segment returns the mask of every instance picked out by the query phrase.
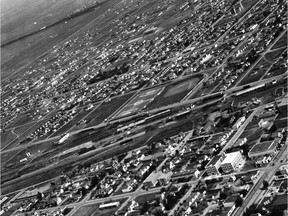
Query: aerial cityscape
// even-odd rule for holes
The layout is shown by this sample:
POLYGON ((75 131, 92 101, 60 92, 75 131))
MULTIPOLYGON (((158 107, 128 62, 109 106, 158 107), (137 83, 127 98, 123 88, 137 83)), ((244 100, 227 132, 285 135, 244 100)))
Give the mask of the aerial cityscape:
POLYGON ((62 0, 2 0, 1 5, 1 203, 0 216, 207 216, 288 216, 288 209, 287 98, 287 1, 280 0, 62 0))

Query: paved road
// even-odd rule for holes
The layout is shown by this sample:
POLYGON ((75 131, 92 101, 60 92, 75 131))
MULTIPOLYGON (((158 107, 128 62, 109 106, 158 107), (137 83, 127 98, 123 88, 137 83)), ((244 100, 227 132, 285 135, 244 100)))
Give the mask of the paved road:
MULTIPOLYGON (((266 191, 259 190, 262 186, 263 180, 269 181, 269 185, 270 184, 274 177, 275 172, 278 170, 281 165, 286 164, 287 158, 287 147, 288 143, 287 140, 285 144, 275 157, 264 170, 264 172, 260 179, 253 187, 247 195, 241 207, 237 208, 233 214, 233 216, 241 216, 245 210, 247 208, 253 204, 259 202, 260 200, 263 196, 266 191), (279 161, 284 160, 283 163, 279 161)), ((284 97, 283 101, 287 100, 284 97)))
POLYGON ((275 172, 278 170, 281 165, 285 164, 287 163, 280 163, 279 161, 283 159, 284 157, 288 158, 286 153, 287 149, 287 145, 285 145, 282 149, 277 156, 276 160, 273 161, 269 164, 273 163, 276 165, 268 167, 267 168, 261 177, 251 190, 246 196, 244 201, 241 207, 237 208, 233 215, 234 216, 240 216, 244 213, 246 209, 254 203, 256 203, 260 201, 266 191, 260 190, 260 189, 263 185, 263 181, 265 180, 269 182, 269 184, 271 183, 274 177, 275 172))
POLYGON ((251 121, 256 113, 261 110, 259 109, 261 108, 256 108, 249 116, 245 121, 240 127, 230 140, 228 141, 219 154, 223 153, 224 152, 234 144, 240 136, 247 126, 251 121))

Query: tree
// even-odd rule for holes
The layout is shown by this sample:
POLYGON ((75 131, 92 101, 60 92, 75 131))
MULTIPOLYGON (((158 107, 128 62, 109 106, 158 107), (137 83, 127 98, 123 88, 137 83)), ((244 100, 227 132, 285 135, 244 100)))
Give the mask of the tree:
POLYGON ((263 189, 267 189, 269 185, 269 184, 265 179, 263 182, 263 189))
POLYGON ((235 203, 236 208, 241 206, 243 204, 243 200, 241 196, 239 195, 238 195, 236 200, 235 203))
POLYGON ((154 216, 164 216, 168 215, 159 209, 158 209, 153 212, 154 216))
POLYGON ((143 205, 142 210, 141 208, 140 214, 142 215, 149 210, 150 206, 147 200, 143 205))
POLYGON ((37 198, 40 202, 42 199, 42 195, 39 191, 37 194, 37 198))
POLYGON ((220 191, 219 199, 221 200, 225 200, 227 197, 227 196, 224 192, 220 191))
POLYGON ((166 192, 166 188, 164 187, 163 186, 160 190, 161 193, 166 192))
POLYGON ((174 193, 170 193, 167 197, 167 205, 165 207, 166 210, 171 210, 177 202, 178 199, 177 198, 175 194, 174 193))

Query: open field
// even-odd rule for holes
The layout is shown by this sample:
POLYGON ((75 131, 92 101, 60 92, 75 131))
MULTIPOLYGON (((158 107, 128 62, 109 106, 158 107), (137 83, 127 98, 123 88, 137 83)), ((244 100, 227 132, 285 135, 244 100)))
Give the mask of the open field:
POLYGON ((87 116, 87 120, 89 117, 90 121, 86 127, 89 127, 94 126, 101 123, 107 118, 110 116, 128 100, 134 93, 131 93, 121 96, 111 99, 111 101, 103 103, 95 110, 93 114, 91 112, 91 115, 87 116))
POLYGON ((162 88, 151 89, 141 92, 131 101, 127 104, 114 116, 115 118, 133 114, 138 112, 142 109, 146 107, 150 102, 154 100, 154 98, 158 95, 163 91, 164 87, 160 87, 162 88))
MULTIPOLYGON (((60 23, 52 27, 39 32, 21 40, 22 41, 17 41, 2 48, 1 54, 2 58, 1 72, 2 80, 9 76, 9 75, 25 65, 30 64, 36 59, 40 56, 44 56, 46 51, 50 49, 56 44, 61 42, 78 31, 85 26, 98 18, 103 14, 107 12, 108 9, 114 6, 121 1, 117 0, 115 1, 108 1, 104 3, 99 5, 96 9, 74 18, 69 20, 66 22, 60 23), (5 58, 5 61, 2 59, 5 58)), ((94 24, 93 27, 101 26, 102 22, 101 23, 99 18, 94 24)), ((27 69, 23 68, 19 70, 19 74, 23 74, 27 69)))
POLYGON ((179 102, 199 83, 203 75, 191 75, 193 76, 183 78, 183 79, 174 82, 167 85, 163 91, 150 103, 148 104, 147 108, 148 110, 157 108, 171 104, 179 102))
POLYGON ((94 215, 95 212, 98 212, 100 204, 96 204, 94 205, 90 205, 81 207, 72 215, 75 216, 90 215, 92 215, 90 216, 94 215))
POLYGON ((274 62, 277 60, 277 57, 278 59, 287 48, 285 47, 282 48, 278 49, 274 51, 272 50, 271 52, 267 52, 264 57, 267 61, 274 62))
POLYGON ((30 123, 17 127, 14 128, 14 133, 18 134, 19 135, 20 135, 25 132, 25 131, 31 127, 36 123, 34 122, 30 122, 30 123))
POLYGON ((270 78, 272 77, 281 75, 285 73, 286 71, 287 73, 287 68, 286 68, 282 65, 278 67, 272 67, 266 74, 263 78, 264 79, 270 78))
POLYGON ((7 126, 7 128, 11 128, 18 127, 22 125, 26 124, 32 121, 33 121, 33 119, 27 116, 29 115, 26 114, 24 114, 19 116, 15 119, 14 119, 12 123, 7 126))
POLYGON ((18 137, 13 133, 12 132, 13 129, 8 129, 10 130, 7 130, 3 133, 1 133, 1 149, 7 145, 16 138, 18 137))
POLYGON ((48 141, 40 144, 30 146, 24 149, 24 151, 20 150, 14 150, 7 153, 2 153, 1 156, 1 165, 3 166, 5 165, 6 167, 6 162, 9 160, 8 164, 7 162, 8 167, 11 160, 12 162, 10 163, 17 162, 15 163, 20 162, 14 158, 16 155, 20 155, 20 153, 18 154, 17 152, 21 152, 21 157, 20 159, 27 157, 26 153, 29 152, 33 158, 40 155, 51 145, 52 145, 53 141, 48 141), (13 161, 12 159, 13 157, 13 161))
POLYGON ((154 200, 156 195, 160 195, 160 192, 154 192, 156 193, 152 193, 144 195, 139 196, 135 198, 135 201, 139 203, 139 204, 143 204, 145 201, 149 201, 154 200))
POLYGON ((70 15, 78 9, 83 8, 94 5, 98 1, 92 0, 88 0, 71 2, 68 0, 54 1, 38 0, 40 1, 28 0, 23 1, 9 0, 3 0, 1 6, 3 10, 2 15, 1 44, 4 44, 8 42, 16 39, 24 35, 26 35, 36 31, 45 26, 48 26, 57 22, 65 18, 70 15))
POLYGON ((286 33, 275 43, 271 49, 274 50, 272 49, 277 49, 281 47, 287 47, 287 31, 286 29, 286 33))
POLYGON ((111 200, 111 202, 120 202, 120 205, 118 207, 106 209, 104 210, 100 210, 99 208, 100 204, 96 204, 84 206, 79 208, 73 215, 74 216, 81 216, 85 215, 94 216, 111 216, 121 205, 127 198, 123 198, 125 199, 115 200, 111 200))

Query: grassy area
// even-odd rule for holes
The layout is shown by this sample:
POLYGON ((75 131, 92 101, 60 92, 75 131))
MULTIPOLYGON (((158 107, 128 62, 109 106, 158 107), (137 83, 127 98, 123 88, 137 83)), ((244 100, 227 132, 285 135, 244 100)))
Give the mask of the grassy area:
MULTIPOLYGON (((60 23, 30 36, 21 40, 17 41, 2 48, 1 56, 6 57, 4 62, 2 58, 2 79, 10 75, 11 71, 15 71, 29 63, 40 56, 46 51, 52 48, 56 44, 62 41, 76 32, 81 28, 94 20, 98 22, 93 23, 93 27, 100 26, 104 20, 97 19, 101 14, 105 13, 109 9, 121 1, 117 0, 115 1, 108 1, 104 3, 99 5, 99 7, 94 10, 69 20, 66 22, 60 23)), ((61 13, 61 15, 67 15, 61 11, 63 10, 56 10, 53 8, 56 11, 61 13)), ((26 69, 22 68, 18 74, 22 74, 26 69)), ((13 28, 18 30, 24 30, 21 28, 13 28)), ((17 21, 17 27, 19 24, 17 21)), ((33 19, 35 18, 33 15, 33 19)), ((50 16, 48 20, 50 20, 50 16)), ((31 23, 35 22, 35 20, 31 23)), ((44 25, 42 21, 43 27, 44 25)))
POLYGON ((275 62, 277 58, 279 58, 281 55, 286 49, 286 47, 284 47, 275 51, 272 50, 272 51, 265 54, 265 59, 267 59, 269 61, 275 62))
POLYGON ((6 19, 3 19, 1 34, 2 34, 2 43, 7 43, 7 42, 25 35, 38 30, 44 26, 48 26, 55 23, 64 18, 68 15, 81 8, 85 5, 85 6, 89 6, 94 2, 90 0, 86 0, 79 2, 70 2, 69 0, 59 1, 52 1, 40 0, 35 2, 34 0, 26 0, 25 2, 12 0, 13 1, 4 0, 2 4, 3 10, 3 17, 6 19), (33 22, 37 21, 37 23, 33 22), (21 28, 17 27, 21 26, 21 28))
POLYGON ((19 116, 11 123, 13 124, 10 124, 6 127, 8 128, 12 128, 17 127, 28 123, 33 120, 31 119, 33 118, 29 118, 27 114, 24 114, 19 116))
POLYGON ((284 35, 283 34, 281 38, 279 38, 279 39, 273 46, 271 49, 274 50, 272 49, 277 49, 281 47, 287 47, 287 30, 284 35))
POLYGON ((29 123, 28 123, 24 125, 18 127, 14 129, 14 132, 19 135, 23 134, 26 130, 30 130, 28 129, 33 126, 36 122, 31 122, 29 123))
POLYGON ((277 68, 272 67, 268 73, 262 78, 265 79, 273 77, 284 74, 287 70, 287 68, 286 68, 282 66, 283 67, 277 68))
POLYGON ((1 149, 6 146, 17 137, 16 135, 12 133, 12 129, 8 129, 10 130, 7 130, 3 133, 1 133, 1 149))
POLYGON ((174 136, 180 133, 181 132, 185 132, 193 129, 195 124, 194 123, 193 121, 197 122, 196 121, 198 120, 194 119, 192 122, 188 117, 186 120, 182 120, 182 121, 172 125, 165 127, 148 142, 150 143, 155 142, 161 140, 166 139, 170 137, 174 136))
POLYGON ((104 103, 103 103, 91 113, 87 117, 86 119, 90 119, 91 120, 87 126, 85 127, 89 127, 97 125, 101 123, 107 118, 111 115, 127 101, 134 93, 131 93, 115 98, 108 102, 104 103))
POLYGON ((150 201, 155 199, 155 196, 160 194, 160 192, 153 192, 155 193, 151 193, 139 196, 135 198, 135 201, 139 203, 140 204, 144 203, 146 201, 150 201))
POLYGON ((72 215, 75 216, 90 215, 92 215, 90 216, 94 215, 94 211, 95 213, 99 208, 100 204, 95 204, 97 205, 89 205, 81 207, 72 215))
POLYGON ((154 99, 147 107, 148 110, 157 108, 171 104, 179 102, 196 86, 201 79, 202 75, 192 75, 194 76, 187 77, 184 79, 168 84, 162 92, 156 97, 154 99))
POLYGON ((85 215, 90 216, 109 216, 113 215, 113 214, 121 205, 123 203, 128 199, 126 198, 122 198, 124 199, 115 200, 111 200, 111 202, 120 202, 120 205, 117 207, 108 209, 100 210, 99 207, 102 204, 95 204, 83 206, 78 209, 73 215, 74 216, 81 216, 85 215))

